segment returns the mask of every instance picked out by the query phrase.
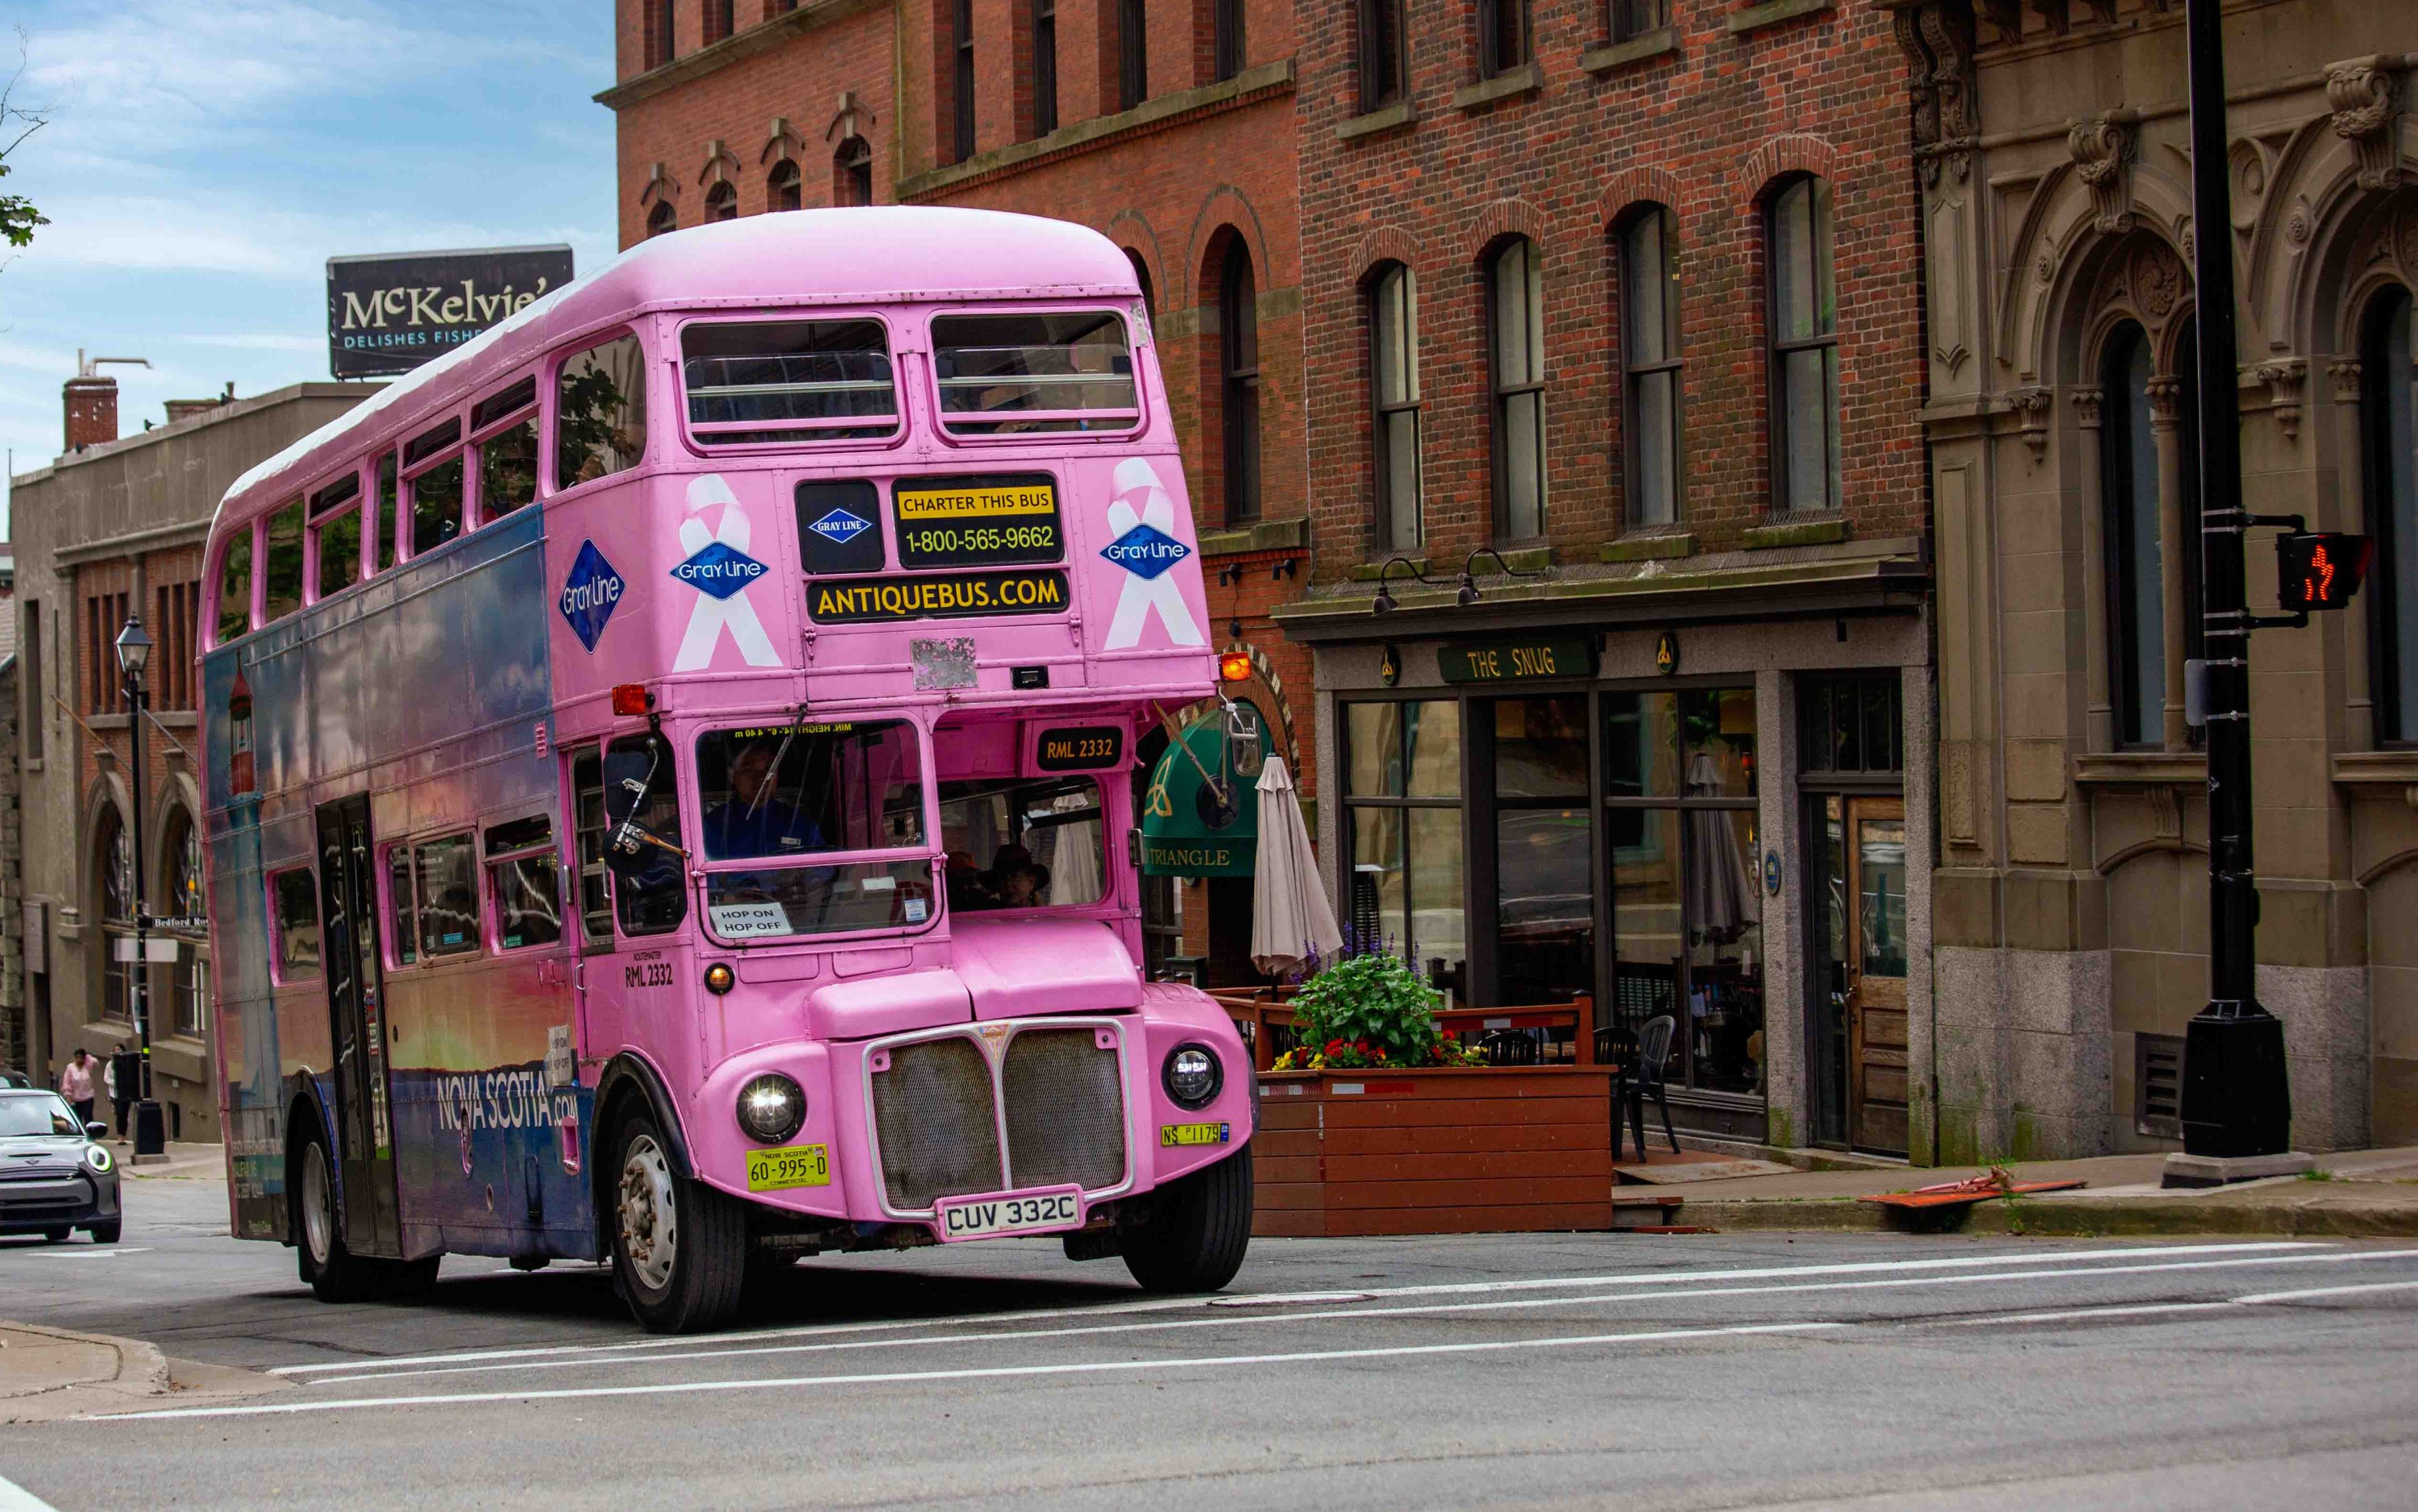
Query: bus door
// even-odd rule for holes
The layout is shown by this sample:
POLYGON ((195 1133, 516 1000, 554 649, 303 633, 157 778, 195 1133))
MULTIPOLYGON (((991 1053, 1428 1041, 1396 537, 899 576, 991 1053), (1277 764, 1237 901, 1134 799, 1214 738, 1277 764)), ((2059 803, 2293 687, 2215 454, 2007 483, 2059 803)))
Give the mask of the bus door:
POLYGON ((398 1257, 400 1250, 395 1164, 390 1110, 387 1044, 369 801, 365 793, 322 805, 316 811, 327 990, 331 1025, 346 1247, 355 1254, 398 1257))

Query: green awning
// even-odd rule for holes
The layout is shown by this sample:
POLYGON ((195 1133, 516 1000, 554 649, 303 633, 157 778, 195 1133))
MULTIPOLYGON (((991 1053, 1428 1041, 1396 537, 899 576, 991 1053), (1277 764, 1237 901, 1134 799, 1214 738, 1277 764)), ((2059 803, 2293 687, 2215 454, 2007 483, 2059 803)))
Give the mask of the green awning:
MULTIPOLYGON (((1254 875, 1258 812, 1255 771, 1247 776, 1231 770, 1223 710, 1217 710, 1189 726, 1162 756, 1152 774, 1143 810, 1141 869, 1146 876, 1245 877, 1254 875)), ((1263 759, 1268 747, 1267 721, 1258 719, 1263 759)), ((1257 707, 1244 702, 1256 717, 1257 707)))

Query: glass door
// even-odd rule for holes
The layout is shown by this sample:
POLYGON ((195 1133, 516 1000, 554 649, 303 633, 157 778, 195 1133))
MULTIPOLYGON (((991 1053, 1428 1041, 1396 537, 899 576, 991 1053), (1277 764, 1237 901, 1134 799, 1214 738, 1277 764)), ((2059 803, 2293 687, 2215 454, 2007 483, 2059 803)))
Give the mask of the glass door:
POLYGON ((1849 865, 1846 996, 1848 1041, 1848 1123, 1853 1146, 1898 1155, 1908 1152, 1908 1046, 1906 996, 1906 862, 1903 799, 1851 799, 1845 806, 1849 865))

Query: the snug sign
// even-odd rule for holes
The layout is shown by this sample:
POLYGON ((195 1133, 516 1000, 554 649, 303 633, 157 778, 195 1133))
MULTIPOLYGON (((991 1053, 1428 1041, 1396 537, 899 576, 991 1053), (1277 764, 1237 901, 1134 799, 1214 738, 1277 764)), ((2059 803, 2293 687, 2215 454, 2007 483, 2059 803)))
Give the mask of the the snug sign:
POLYGON ((1438 652, 1440 676, 1446 683, 1481 683, 1590 678, 1596 671, 1596 649, 1591 638, 1578 636, 1446 644, 1438 652))

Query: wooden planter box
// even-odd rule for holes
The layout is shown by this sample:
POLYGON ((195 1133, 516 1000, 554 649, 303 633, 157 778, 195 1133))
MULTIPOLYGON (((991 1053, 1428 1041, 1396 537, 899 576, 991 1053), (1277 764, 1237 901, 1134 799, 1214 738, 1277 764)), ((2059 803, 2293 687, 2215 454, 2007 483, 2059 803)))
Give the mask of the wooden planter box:
POLYGON ((1555 1066, 1368 1072, 1262 1072, 1259 1128, 1255 1138, 1256 1235, 1299 1237, 1609 1229, 1613 1225, 1613 1071, 1593 1066, 1555 1066))

